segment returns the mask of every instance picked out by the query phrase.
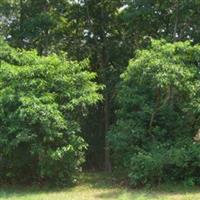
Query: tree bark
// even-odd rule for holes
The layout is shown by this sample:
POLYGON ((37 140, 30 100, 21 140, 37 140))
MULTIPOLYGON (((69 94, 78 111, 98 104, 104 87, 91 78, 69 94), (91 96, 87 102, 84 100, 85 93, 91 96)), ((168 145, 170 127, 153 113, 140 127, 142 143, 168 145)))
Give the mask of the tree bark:
POLYGON ((151 131, 153 126, 153 122, 156 115, 159 110, 160 106, 160 88, 157 88, 156 91, 156 104, 155 109, 151 115, 149 126, 149 132, 151 135, 151 131))
POLYGON ((178 34, 177 30, 178 32, 178 25, 179 11, 179 0, 176 1, 175 10, 175 20, 174 24, 173 37, 173 39, 174 43, 177 39, 178 41, 179 36, 176 34, 178 34))
POLYGON ((23 29, 23 0, 20 0, 19 5, 20 6, 19 11, 19 33, 20 31, 19 35, 20 33, 18 41, 18 46, 21 48, 23 48, 23 35, 22 37, 23 29))
POLYGON ((106 134, 108 130, 109 126, 109 107, 108 96, 106 93, 104 103, 104 123, 105 139, 105 171, 107 172, 111 172, 112 168, 111 169, 110 153, 110 149, 109 142, 107 136, 107 134, 106 134))

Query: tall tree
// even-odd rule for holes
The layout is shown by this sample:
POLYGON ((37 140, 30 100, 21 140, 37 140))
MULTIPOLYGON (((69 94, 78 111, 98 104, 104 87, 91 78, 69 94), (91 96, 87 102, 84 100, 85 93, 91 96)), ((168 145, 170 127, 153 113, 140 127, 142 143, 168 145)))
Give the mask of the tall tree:
POLYGON ((58 1, 54 0, 43 0, 39 1, 29 0, 2 0, 0 3, 0 8, 3 15, 0 19, 1 23, 1 34, 14 46, 29 49, 36 48, 39 54, 45 55, 50 53, 63 51, 67 52, 70 59, 81 60, 85 58, 89 58, 91 67, 98 75, 98 82, 105 84, 104 95, 104 102, 92 109, 88 119, 83 123, 85 128, 85 136, 91 145, 91 151, 94 155, 94 163, 101 163, 104 156, 106 159, 106 168, 110 170, 109 157, 109 150, 106 138, 106 133, 110 126, 115 120, 115 107, 113 99, 120 74, 127 65, 129 60, 137 49, 145 46, 150 43, 148 37, 159 38, 164 38, 169 41, 185 40, 188 39, 197 44, 200 40, 200 25, 199 16, 200 2, 197 0, 125 0, 74 0, 70 1, 62 0, 58 1), (102 155, 104 151, 101 146, 105 147, 105 156, 102 155), (91 121, 89 128, 87 121, 91 121), (102 159, 99 159, 99 154, 101 154, 102 159), (97 145, 96 140, 101 141, 97 145))
POLYGON ((68 8, 69 3, 66 1, 44 0, 38 1, 30 0, 26 0, 6 1, 0 3, 1 7, 0 7, 3 11, 4 17, 9 17, 8 21, 2 21, 2 24, 8 28, 4 34, 8 39, 13 46, 18 47, 29 49, 36 48, 39 54, 46 55, 56 50, 56 46, 63 36, 61 31, 61 29, 65 22, 62 17, 63 13, 65 13, 68 8))
POLYGON ((127 7, 121 15, 124 22, 124 27, 128 34, 132 39, 136 43, 138 43, 138 38, 142 38, 144 36, 150 36, 154 38, 164 38, 170 41, 174 40, 175 37, 177 41, 178 40, 184 40, 189 39, 196 43, 200 41, 199 33, 200 31, 200 24, 199 20, 200 14, 200 2, 197 0, 174 0, 133 0, 126 0, 127 7))

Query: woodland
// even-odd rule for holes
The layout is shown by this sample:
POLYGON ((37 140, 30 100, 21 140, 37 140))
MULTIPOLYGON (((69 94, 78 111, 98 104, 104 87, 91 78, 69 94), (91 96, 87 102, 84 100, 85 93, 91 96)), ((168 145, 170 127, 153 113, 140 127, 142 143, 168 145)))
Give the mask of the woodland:
POLYGON ((0 0, 0 185, 21 185, 28 184, 62 186, 78 184, 81 176, 86 171, 95 172, 104 171, 115 177, 116 182, 126 186, 134 188, 159 185, 168 183, 173 184, 183 184, 189 186, 200 186, 200 0, 0 0))

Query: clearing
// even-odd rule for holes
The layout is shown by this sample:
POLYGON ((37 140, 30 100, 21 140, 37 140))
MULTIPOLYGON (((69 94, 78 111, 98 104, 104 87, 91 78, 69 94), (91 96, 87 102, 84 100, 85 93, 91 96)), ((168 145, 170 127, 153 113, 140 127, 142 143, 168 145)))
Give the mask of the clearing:
POLYGON ((71 188, 55 189, 49 189, 34 187, 4 187, 0 188, 0 200, 200 200, 200 188, 190 188, 182 186, 163 186, 158 188, 150 189, 132 190, 126 189, 117 185, 112 183, 112 178, 106 174, 98 173, 85 173, 82 178, 79 185, 71 188))

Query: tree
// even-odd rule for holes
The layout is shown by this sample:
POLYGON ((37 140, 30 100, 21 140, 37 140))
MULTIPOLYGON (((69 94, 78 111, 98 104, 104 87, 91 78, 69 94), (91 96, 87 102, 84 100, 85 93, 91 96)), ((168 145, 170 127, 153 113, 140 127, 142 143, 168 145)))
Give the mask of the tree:
POLYGON ((7 31, 4 34, 12 46, 17 47, 28 49, 36 48, 40 55, 47 55, 50 53, 55 52, 56 46, 63 36, 62 31, 62 27, 66 25, 66 23, 63 16, 66 12, 70 4, 66 1, 44 0, 39 1, 25 0, 6 1, 0 2, 0 7, 2 11, 3 15, 2 20, 2 26, 7 27, 7 31), (8 20, 3 20, 4 18, 8 18, 8 20))
POLYGON ((98 82, 104 84, 105 88, 103 92, 104 100, 102 103, 92 109, 87 121, 83 125, 87 133, 85 136, 90 143, 92 153, 88 156, 94 158, 94 166, 100 165, 100 168, 105 161, 105 170, 110 171, 111 169, 109 155, 109 146, 106 135, 110 125, 114 119, 113 112, 112 97, 113 99, 114 93, 115 85, 118 80, 119 76, 118 77, 119 72, 127 62, 127 55, 121 56, 121 52, 123 49, 123 43, 121 44, 120 22, 118 20, 118 9, 121 5, 121 1, 110 1, 106 0, 102 1, 96 0, 87 0, 85 1, 78 1, 74 3, 70 14, 71 28, 66 31, 69 36, 70 40, 67 40, 72 44, 78 44, 77 48, 72 48, 68 49, 72 58, 80 59, 83 56, 89 57, 92 68, 98 75, 98 82), (87 122, 88 120, 92 122, 89 127, 87 122), (96 144, 96 141, 101 141, 100 145, 96 144), (105 153, 105 156, 99 156, 99 151, 101 155, 105 153), (94 124, 93 128, 91 124, 94 124))
POLYGON ((138 51, 135 58, 131 60, 128 67, 122 75, 122 80, 118 92, 117 99, 119 108, 117 112, 117 121, 110 133, 110 141, 112 145, 114 167, 123 173, 123 177, 128 177, 131 185, 143 185, 148 183, 153 184, 171 180, 186 180, 192 178, 194 183, 198 183, 198 175, 200 157, 198 153, 200 149, 199 144, 194 144, 193 138, 199 127, 199 107, 200 93, 199 86, 200 82, 199 71, 199 63, 200 45, 193 46, 188 42, 167 43, 166 41, 152 40, 151 46, 147 49, 138 51))
POLYGON ((125 32, 129 41, 131 40, 137 46, 141 44, 144 36, 148 36, 159 39, 164 38, 169 41, 174 41, 174 39, 177 41, 191 40, 195 43, 199 43, 199 33, 200 29, 198 27, 200 26, 198 18, 199 18, 199 8, 200 4, 199 1, 193 0, 189 1, 185 0, 182 1, 178 0, 136 0, 134 1, 130 0, 126 0, 125 3, 127 6, 125 10, 121 13, 121 18, 124 23, 125 32))
POLYGON ((119 81, 119 76, 127 66, 129 59, 133 57, 137 49, 149 46, 150 38, 165 39, 170 42, 190 40, 195 44, 199 42, 199 26, 199 7, 200 5, 198 0, 133 0, 117 0, 113 1, 107 0, 77 0, 69 1, 43 0, 39 1, 27 0, 2 0, 0 3, 0 8, 3 15, 0 19, 1 23, 1 32, 10 44, 15 47, 19 47, 27 49, 36 49, 40 55, 47 55, 53 52, 58 54, 62 51, 67 52, 69 59, 81 61, 88 57, 91 66, 91 70, 98 74, 96 81, 106 86, 103 91, 104 101, 100 103, 90 110, 90 113, 86 119, 82 121, 82 125, 85 131, 84 138, 86 138, 90 145, 88 156, 89 160, 94 159, 92 166, 102 168, 102 163, 106 160, 106 169, 110 168, 109 159, 109 147, 106 135, 107 131, 116 120, 115 111, 116 107, 114 100, 116 93, 116 88, 119 81), (97 143, 96 141, 102 141, 97 143))
POLYGON ((96 74, 88 71, 88 61, 79 62, 66 60, 65 56, 59 57, 53 55, 46 57, 39 57, 35 51, 30 51, 16 50, 10 47, 1 40, 0 57, 0 120, 1 124, 0 131, 0 176, 2 182, 20 182, 48 181, 48 183, 61 184, 72 183, 75 179, 76 175, 81 169, 81 165, 84 161, 84 153, 87 146, 83 138, 80 137, 80 118, 87 114, 88 105, 92 105, 101 100, 101 96, 97 92, 102 87, 93 82, 96 74))

